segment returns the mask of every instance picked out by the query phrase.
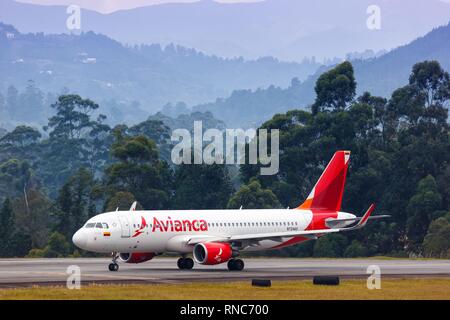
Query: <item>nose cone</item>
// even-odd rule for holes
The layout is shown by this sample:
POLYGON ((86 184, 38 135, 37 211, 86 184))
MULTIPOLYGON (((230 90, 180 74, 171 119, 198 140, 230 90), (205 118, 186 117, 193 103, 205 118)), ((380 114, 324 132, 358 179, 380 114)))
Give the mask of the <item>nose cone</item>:
POLYGON ((80 229, 74 234, 72 240, 75 245, 79 248, 84 249, 86 249, 87 242, 87 238, 82 229, 80 229))

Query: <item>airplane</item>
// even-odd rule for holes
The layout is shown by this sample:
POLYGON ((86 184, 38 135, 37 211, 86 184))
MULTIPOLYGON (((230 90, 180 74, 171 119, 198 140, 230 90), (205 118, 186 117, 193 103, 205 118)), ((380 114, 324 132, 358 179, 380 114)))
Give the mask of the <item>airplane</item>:
POLYGON ((248 209, 224 210, 158 210, 152 211, 136 210, 136 201, 128 211, 117 211, 100 214, 91 218, 73 236, 72 242, 81 249, 99 253, 112 253, 112 261, 108 267, 110 271, 119 271, 118 260, 127 263, 142 263, 164 253, 173 253, 180 254, 177 264, 179 269, 189 270, 193 268, 194 262, 203 265, 215 265, 225 263, 230 271, 240 271, 244 269, 244 261, 238 258, 240 252, 280 249, 332 233, 351 231, 364 227, 369 219, 389 217, 385 215, 371 216, 376 205, 371 205, 362 217, 358 217, 353 214, 341 211, 341 204, 344 191, 344 187, 351 151, 336 151, 307 198, 299 207, 291 209, 248 209), (193 259, 187 256, 192 253, 193 259))

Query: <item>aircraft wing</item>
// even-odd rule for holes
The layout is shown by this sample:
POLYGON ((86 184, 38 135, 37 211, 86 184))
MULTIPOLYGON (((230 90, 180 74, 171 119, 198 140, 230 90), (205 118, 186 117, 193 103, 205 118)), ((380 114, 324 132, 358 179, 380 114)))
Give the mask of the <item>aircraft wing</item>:
POLYGON ((255 240, 276 239, 284 237, 304 236, 309 237, 315 237, 315 236, 329 233, 333 233, 341 231, 340 229, 325 229, 321 230, 317 230, 295 231, 283 232, 269 233, 249 234, 230 236, 221 237, 201 236, 193 236, 185 243, 194 245, 198 243, 211 242, 230 242, 244 240, 255 240))

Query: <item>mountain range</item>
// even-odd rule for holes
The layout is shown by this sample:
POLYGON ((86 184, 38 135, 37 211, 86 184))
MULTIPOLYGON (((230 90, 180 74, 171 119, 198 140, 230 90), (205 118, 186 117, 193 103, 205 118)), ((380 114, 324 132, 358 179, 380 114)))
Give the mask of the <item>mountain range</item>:
MULTIPOLYGON (((30 79, 43 91, 55 94, 69 90, 100 102, 102 113, 106 113, 113 123, 126 122, 136 122, 159 110, 174 112, 173 116, 194 111, 210 111, 217 118, 229 125, 244 127, 255 126, 270 118, 273 114, 295 108, 307 108, 315 99, 314 86, 319 75, 334 65, 322 65, 313 59, 305 59, 300 63, 286 62, 270 57, 249 60, 242 58, 226 58, 206 54, 198 50, 172 44, 165 46, 159 44, 141 45, 125 45, 105 35, 90 31, 74 34, 21 33, 13 25, 0 24, 0 93, 4 94, 10 84, 24 89, 30 79)), ((445 25, 429 29, 426 34, 384 53, 375 55, 366 54, 368 49, 359 54, 354 52, 346 55, 354 66, 358 94, 368 91, 375 95, 389 97, 393 90, 406 84, 412 67, 415 63, 425 60, 438 60, 445 70, 450 70, 450 26, 447 19, 445 25)), ((442 5, 441 9, 447 9, 446 4, 428 0, 430 12, 419 22, 410 24, 411 29, 425 25, 429 16, 440 16, 432 10, 442 5)), ((39 9, 44 16, 62 7, 49 7, 28 5, 31 11, 39 9)), ((144 16, 147 10, 169 6, 184 6, 189 4, 169 4, 139 9, 144 16)), ((18 6, 27 5, 4 0, 0 6, 18 6)), ((46 20, 41 23, 42 31, 48 31, 52 22, 46 20)), ((189 5, 202 6, 223 6, 216 3, 203 2, 189 5)), ((329 36, 340 37, 339 32, 328 31, 329 36)), ((386 5, 393 5, 397 0, 381 2, 386 5)), ((407 8, 413 13, 422 7, 407 8)), ((281 7, 290 0, 280 0, 281 7)), ((411 0, 412 3, 422 4, 421 0, 411 0)), ((132 13, 120 11, 113 14, 132 13)), ((10 16, 20 17, 18 12, 10 16)), ((354 41, 358 40, 356 29, 354 41)), ((264 5, 274 4, 269 0, 264 5)))
MULTIPOLYGON (((357 95, 367 91, 374 95, 389 97, 394 90, 407 84, 410 73, 414 64, 426 60, 437 60, 445 70, 450 71, 450 23, 445 26, 436 28, 408 44, 397 48, 379 57, 363 60, 352 60, 357 84, 357 95)), ((289 87, 284 88, 270 87, 266 89, 252 90, 236 90, 227 99, 218 99, 214 102, 198 105, 192 108, 197 111, 210 111, 216 117, 225 121, 226 123, 244 127, 257 126, 277 113, 284 112, 293 108, 307 109, 314 102, 315 96, 314 86, 319 76, 334 66, 323 66, 313 75, 301 83, 293 81, 289 87)))
POLYGON ((305 60, 301 63, 282 62, 270 57, 253 60, 246 60, 242 58, 227 59, 205 54, 196 50, 174 45, 161 46, 157 44, 137 46, 126 46, 106 36, 90 32, 79 34, 53 34, 33 33, 23 34, 12 26, 0 23, 0 93, 5 93, 8 86, 12 85, 20 89, 25 87, 30 79, 44 92, 60 93, 65 86, 71 91, 99 102, 113 100, 129 104, 137 100, 141 109, 149 113, 159 110, 168 102, 182 101, 190 105, 211 101, 221 96, 227 96, 236 88, 254 89, 271 85, 287 86, 294 76, 303 80, 316 71, 320 64, 311 60, 305 60))
MULTIPOLYGON (((133 44, 150 43, 158 43, 165 45, 172 43, 225 57, 241 56, 250 59, 266 56, 271 56, 288 61, 300 61, 305 57, 315 56, 319 61, 325 58, 344 57, 349 52, 360 52, 370 48, 376 52, 385 49, 389 50, 411 41, 435 27, 448 22, 450 18, 450 3, 438 0, 269 0, 252 3, 237 3, 229 4, 219 3, 209 0, 204 0, 192 3, 169 3, 142 7, 105 14, 83 9, 81 16, 81 31, 92 31, 106 35, 123 43, 133 44), (376 5, 380 10, 380 29, 368 29, 366 22, 371 15, 370 5, 376 5)), ((22 32, 34 32, 38 30, 47 34, 71 32, 66 28, 66 21, 69 16, 66 12, 67 6, 46 6, 21 3, 10 0, 1 0, 0 5, 0 21, 14 25, 22 32)))

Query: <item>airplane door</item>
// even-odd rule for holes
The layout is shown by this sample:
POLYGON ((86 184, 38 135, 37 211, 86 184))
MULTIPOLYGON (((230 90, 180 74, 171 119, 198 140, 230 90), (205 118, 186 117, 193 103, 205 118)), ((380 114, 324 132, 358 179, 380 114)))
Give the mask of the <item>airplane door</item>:
POLYGON ((130 227, 128 218, 125 216, 119 216, 119 219, 121 227, 121 237, 123 238, 130 237, 130 227))

